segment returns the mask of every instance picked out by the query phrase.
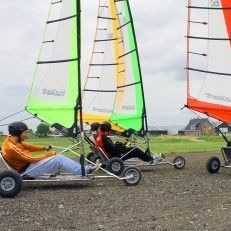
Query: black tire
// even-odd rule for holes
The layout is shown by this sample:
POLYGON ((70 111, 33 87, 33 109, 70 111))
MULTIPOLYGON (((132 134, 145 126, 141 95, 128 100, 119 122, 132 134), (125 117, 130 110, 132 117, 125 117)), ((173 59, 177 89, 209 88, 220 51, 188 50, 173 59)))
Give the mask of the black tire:
POLYGON ((97 155, 93 152, 91 152, 87 154, 86 159, 87 159, 92 162, 94 161, 91 161, 95 159, 93 158, 97 155))
POLYGON ((124 163, 121 159, 117 157, 114 157, 110 159, 109 160, 107 164, 107 170, 112 173, 118 176, 119 175, 124 171, 124 163))
POLYGON ((8 170, 7 171, 1 172, 0 175, 0 196, 6 198, 10 198, 14 197, 21 191, 22 187, 22 179, 20 175, 16 172, 15 172, 8 170))
POLYGON ((124 177, 132 176, 131 178, 127 179, 123 179, 124 183, 129 186, 133 186, 138 185, 141 179, 141 175, 142 177, 140 170, 134 167, 130 167, 125 169, 122 175, 124 177))
POLYGON ((207 161, 206 165, 207 171, 212 174, 214 174, 218 172, 221 166, 221 165, 220 161, 218 157, 212 157, 207 161))
POLYGON ((102 165, 101 167, 104 168, 106 168, 107 164, 107 162, 99 155, 94 155, 91 159, 92 162, 95 163, 96 163, 97 160, 99 160, 102 165))
POLYGON ((181 156, 177 156, 179 157, 176 157, 173 161, 175 169, 179 169, 179 170, 184 168, 186 163, 185 159, 181 156))

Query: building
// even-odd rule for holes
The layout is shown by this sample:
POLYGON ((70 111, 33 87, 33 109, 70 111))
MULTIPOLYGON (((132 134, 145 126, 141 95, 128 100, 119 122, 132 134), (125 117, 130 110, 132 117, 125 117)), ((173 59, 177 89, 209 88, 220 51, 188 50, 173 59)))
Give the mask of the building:
POLYGON ((216 134, 214 125, 212 123, 211 124, 207 118, 194 118, 196 119, 191 119, 185 128, 185 129, 178 131, 178 133, 179 135, 192 136, 211 135, 212 135, 216 134))
POLYGON ((215 127, 216 134, 221 135, 220 131, 225 135, 231 134, 231 126, 226 123, 219 123, 221 124, 217 125, 216 129, 215 127))

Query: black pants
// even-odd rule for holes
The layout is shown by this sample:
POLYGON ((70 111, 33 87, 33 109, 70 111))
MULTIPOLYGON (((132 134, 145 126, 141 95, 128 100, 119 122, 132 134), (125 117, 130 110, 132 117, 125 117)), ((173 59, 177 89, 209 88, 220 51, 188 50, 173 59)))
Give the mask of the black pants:
POLYGON ((131 158, 138 158, 142 160, 142 161, 149 162, 153 160, 152 156, 151 155, 144 152, 138 148, 131 147, 119 146, 118 146, 116 151, 115 156, 119 157, 123 157, 121 159, 124 161, 131 158), (124 154, 129 153, 126 155, 124 154))

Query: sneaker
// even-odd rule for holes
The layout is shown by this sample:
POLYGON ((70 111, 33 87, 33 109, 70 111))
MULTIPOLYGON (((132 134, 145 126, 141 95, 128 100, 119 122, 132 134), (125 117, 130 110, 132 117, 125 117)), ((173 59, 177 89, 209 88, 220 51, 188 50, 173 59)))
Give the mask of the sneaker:
POLYGON ((102 164, 102 162, 101 164, 99 159, 97 159, 95 164, 94 167, 90 167, 88 171, 88 174, 92 174, 99 170, 101 168, 102 164))

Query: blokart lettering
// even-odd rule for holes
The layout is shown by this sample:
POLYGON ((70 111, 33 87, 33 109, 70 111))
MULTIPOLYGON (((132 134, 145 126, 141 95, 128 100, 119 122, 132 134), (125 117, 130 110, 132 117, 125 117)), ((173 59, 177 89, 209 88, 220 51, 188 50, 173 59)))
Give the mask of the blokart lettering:
POLYGON ((210 4, 212 8, 213 6, 215 8, 220 6, 219 0, 210 0, 210 4))
POLYGON ((65 90, 50 89, 44 88, 42 90, 42 94, 44 95, 48 95, 51 96, 49 95, 60 96, 64 96, 65 94, 65 90))
POLYGON ((109 109, 103 108, 97 108, 95 107, 94 106, 93 111, 105 113, 112 113, 113 111, 109 109))
POLYGON ((215 95, 208 93, 206 93, 206 97, 210 99, 212 99, 220 101, 227 102, 231 103, 231 97, 223 96, 215 95))
POLYGON ((130 110, 135 110, 135 106, 133 105, 125 105, 127 106, 123 105, 122 108, 123 110, 132 111, 130 110))

